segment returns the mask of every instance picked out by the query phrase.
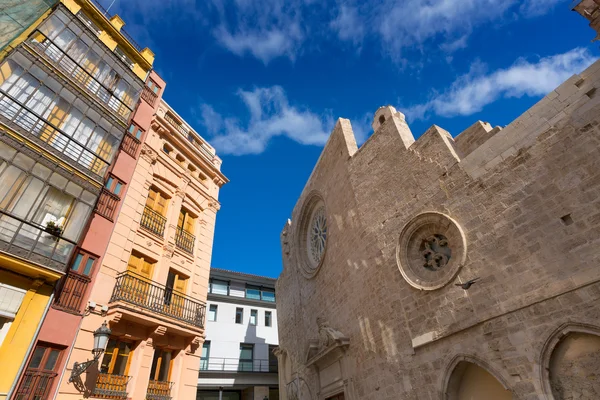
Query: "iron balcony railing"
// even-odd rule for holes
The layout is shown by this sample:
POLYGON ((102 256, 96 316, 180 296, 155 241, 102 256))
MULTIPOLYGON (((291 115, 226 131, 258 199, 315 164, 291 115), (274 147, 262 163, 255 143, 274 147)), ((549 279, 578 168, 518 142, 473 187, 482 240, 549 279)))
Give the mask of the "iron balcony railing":
POLYGON ((251 372, 274 373, 278 373, 278 367, 277 360, 261 359, 257 359, 249 360, 233 358, 226 358, 210 357, 201 359, 200 371, 210 371, 233 372, 251 372))
POLYGON ((63 285, 54 305, 57 308, 74 313, 80 313, 83 299, 88 286, 91 280, 88 276, 83 275, 73 271, 69 271, 64 279, 63 285))
POLYGON ((146 396, 146 400, 171 400, 171 389, 174 384, 173 382, 166 382, 162 381, 150 380, 148 384, 147 392, 146 396))
POLYGON ((146 206, 143 213, 141 220, 141 227, 153 233, 158 236, 163 237, 166 223, 166 218, 159 213, 146 206))
POLYGON ((176 231, 175 242, 176 246, 181 249, 193 255, 193 250, 195 242, 195 236, 192 234, 178 227, 176 231))
POLYGON ((109 165, 109 161, 88 150, 85 145, 74 139, 46 119, 41 117, 35 113, 28 107, 20 103, 13 97, 4 91, 0 89, 0 122, 6 123, 10 125, 14 125, 20 128, 19 132, 26 137, 31 137, 40 145, 62 159, 68 158, 67 162, 71 160, 84 169, 92 173, 97 180, 101 181, 109 165))
POLYGON ((127 400, 128 395, 127 390, 127 385, 131 377, 129 376, 104 373, 99 373, 97 378, 95 387, 92 391, 92 397, 111 399, 118 399, 127 400))
POLYGON ((134 136, 127 133, 123 136, 123 140, 121 143, 121 149, 134 158, 136 158, 137 154, 137 152, 141 144, 140 140, 139 140, 135 137, 134 136))
POLYGON ((33 48, 37 50, 76 82, 78 87, 83 89, 110 108, 122 121, 126 122, 133 111, 133 107, 137 101, 137 96, 131 100, 130 105, 124 102, 115 95, 115 88, 110 88, 101 82, 55 43, 40 31, 36 30, 29 42, 33 48))
POLYGON ((130 271, 126 271, 117 276, 116 283, 111 298, 110 302, 122 301, 139 306, 150 311, 167 316, 198 327, 203 328, 206 308, 205 303, 191 298, 176 291, 172 288, 166 287, 134 273, 130 271))
POLYGON ((76 243, 61 236, 62 232, 52 231, 48 228, 15 216, 4 211, 0 210, 0 250, 43 265, 51 269, 61 272, 66 270, 67 264, 76 243))
POLYGON ((24 375, 14 397, 17 400, 30 400, 47 399, 55 378, 58 374, 56 372, 52 372, 35 370, 27 370, 24 375))
POLYGON ((102 188, 98 201, 96 205, 95 212, 111 221, 113 221, 118 204, 120 200, 120 197, 111 192, 107 188, 102 188))
POLYGON ((179 122, 174 119, 169 113, 166 113, 164 117, 166 121, 174 127, 178 132, 198 149, 202 153, 210 160, 212 160, 214 156, 211 152, 204 147, 203 143, 196 138, 194 133, 190 130, 185 127, 179 122))
POLYGON ((153 107, 155 106, 156 99, 158 98, 157 94, 152 91, 148 86, 144 86, 144 88, 142 91, 141 96, 147 103, 153 107))

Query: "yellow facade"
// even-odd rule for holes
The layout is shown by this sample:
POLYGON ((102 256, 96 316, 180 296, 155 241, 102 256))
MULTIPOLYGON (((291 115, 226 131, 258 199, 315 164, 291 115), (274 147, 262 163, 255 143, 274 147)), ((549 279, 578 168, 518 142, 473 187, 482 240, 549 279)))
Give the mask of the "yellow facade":
MULTIPOLYGON (((6 399, 17 378, 31 345, 35 342, 37 333, 51 300, 53 287, 63 274, 39 264, 0 252, 0 285, 25 294, 8 329, 0 333, 0 400, 6 399)), ((88 0, 60 0, 74 15, 82 8, 85 13, 101 30, 97 36, 112 52, 118 46, 132 62, 131 71, 143 81, 152 67, 154 55, 149 49, 137 50, 120 31, 124 23, 117 15, 109 19, 88 0)), ((98 188, 100 184, 66 161, 55 156, 5 124, 0 123, 0 128, 4 133, 22 143, 38 154, 44 154, 44 158, 52 160, 77 177, 87 181, 98 188)), ((43 14, 0 52, 0 63, 15 49, 26 40, 54 10, 50 9, 43 14)), ((55 74, 68 81, 70 78, 47 62, 46 66, 52 68, 55 74)), ((80 91, 81 96, 89 96, 81 87, 72 87, 71 89, 80 91)), ((98 100, 90 97, 91 102, 98 100)))
POLYGON ((27 355, 27 351, 35 336, 49 302, 53 287, 44 283, 44 279, 33 279, 3 269, 10 266, 4 258, 0 258, 0 282, 27 291, 18 312, 0 348, 0 365, 2 369, 0 376, 0 400, 5 398, 17 375, 22 362, 27 355))

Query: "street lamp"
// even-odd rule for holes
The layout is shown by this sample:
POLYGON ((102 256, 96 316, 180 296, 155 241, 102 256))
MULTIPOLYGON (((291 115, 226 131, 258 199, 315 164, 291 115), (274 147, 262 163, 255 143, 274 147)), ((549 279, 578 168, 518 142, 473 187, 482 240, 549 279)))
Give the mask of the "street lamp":
POLYGON ((110 336, 112 332, 110 328, 108 328, 106 321, 97 330, 93 332, 94 340, 94 346, 92 350, 93 359, 82 363, 75 362, 68 382, 72 382, 84 372, 89 368, 89 366, 97 362, 100 357, 105 350, 110 336))

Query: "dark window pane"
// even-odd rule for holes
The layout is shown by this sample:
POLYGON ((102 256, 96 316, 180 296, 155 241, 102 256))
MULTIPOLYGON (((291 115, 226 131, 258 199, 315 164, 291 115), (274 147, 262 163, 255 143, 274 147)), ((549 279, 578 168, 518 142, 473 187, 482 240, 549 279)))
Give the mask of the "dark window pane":
POLYGON ((34 351, 34 353, 31 359, 29 368, 39 368, 43 357, 45 352, 47 348, 45 347, 37 346, 34 351))
POLYGON ((71 269, 74 271, 78 271, 80 267, 80 266, 83 256, 82 254, 77 254, 77 255, 74 261, 71 269))
POLYGON ((90 273, 92 269, 95 259, 91 257, 88 257, 83 273, 84 275, 89 276, 90 273))
POLYGON ((58 359, 59 353, 60 355, 60 350, 54 349, 52 350, 51 350, 49 355, 45 363, 44 369, 50 371, 54 370, 54 368, 58 359))

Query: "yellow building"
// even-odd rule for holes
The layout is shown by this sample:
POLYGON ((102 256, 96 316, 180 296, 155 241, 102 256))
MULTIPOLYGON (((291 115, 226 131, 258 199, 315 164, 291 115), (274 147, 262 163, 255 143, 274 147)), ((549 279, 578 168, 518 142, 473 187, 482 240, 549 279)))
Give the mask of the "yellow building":
MULTIPOLYGON (((82 315, 78 311, 55 314, 49 326, 59 327, 56 339, 57 347, 39 343, 38 337, 54 307, 55 286, 74 270, 74 263, 82 250, 99 253, 104 249, 86 249, 82 242, 97 211, 98 198, 102 196, 107 178, 129 129, 129 124, 152 67, 154 56, 149 49, 141 49, 122 30, 124 23, 117 15, 110 18, 89 0, 33 0, 4 2, 0 15, 4 29, 0 33, 0 364, 0 399, 6 399, 15 391, 22 371, 34 364, 39 371, 37 385, 50 391, 52 380, 66 363, 69 337, 75 337, 82 315)), ((46 399, 47 393, 37 393, 35 399, 46 399)), ((89 275, 85 284, 93 283, 92 273, 86 270, 89 275)), ((81 296, 90 291, 84 287, 81 296)))

